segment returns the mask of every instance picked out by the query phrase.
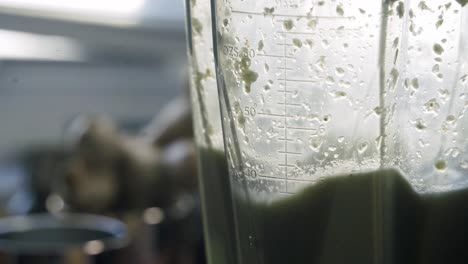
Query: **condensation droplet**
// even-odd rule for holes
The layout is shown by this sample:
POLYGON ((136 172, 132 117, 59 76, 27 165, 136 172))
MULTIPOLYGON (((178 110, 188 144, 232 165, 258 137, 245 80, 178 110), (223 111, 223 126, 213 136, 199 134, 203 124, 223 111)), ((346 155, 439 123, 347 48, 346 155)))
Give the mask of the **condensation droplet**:
POLYGON ((290 19, 286 19, 288 20, 284 20, 283 23, 283 27, 284 29, 289 31, 290 30, 294 27, 294 22, 290 19))
POLYGON ((310 142, 309 146, 311 150, 318 153, 319 152, 321 147, 323 143, 320 139, 312 139, 310 142))
POLYGON ((411 81, 411 85, 413 89, 418 89, 419 87, 419 80, 417 78, 413 78, 411 81))
POLYGON ((295 46, 299 48, 302 48, 303 44, 301 40, 297 38, 293 38, 292 41, 292 42, 294 45, 295 46))
POLYGON ((329 85, 335 84, 335 81, 333 77, 331 76, 327 76, 325 80, 327 84, 331 84, 329 85))
POLYGON ((315 29, 317 25, 317 20, 313 19, 309 21, 307 25, 310 29, 315 29))
POLYGON ((339 136, 341 137, 338 137, 337 141, 340 143, 342 143, 344 141, 345 137, 343 136, 339 136))
POLYGON ((417 119, 415 122, 415 126, 418 130, 422 130, 426 128, 427 128, 427 126, 423 120, 421 119, 417 119))
POLYGON ((264 10, 264 15, 272 15, 274 13, 275 9, 274 7, 268 8, 269 7, 265 7, 264 10))
POLYGON ((401 38, 397 37, 393 40, 393 48, 397 48, 399 43, 400 43, 400 39, 401 38))
POLYGON ((447 162, 443 160, 439 160, 434 163, 435 170, 436 169, 440 171, 445 171, 447 167, 447 162))
POLYGON ((333 92, 332 93, 333 97, 337 99, 341 99, 346 97, 347 95, 347 93, 343 91, 335 91, 333 92))
POLYGON ((335 70, 336 74, 339 76, 343 76, 345 71, 344 70, 343 68, 339 67, 338 66, 335 70))
POLYGON ((318 70, 323 71, 324 71, 326 63, 326 61, 325 56, 320 56, 320 58, 316 61, 315 66, 318 70))
POLYGON ((447 115, 446 121, 449 123, 454 123, 456 121, 456 117, 453 115, 449 115, 448 117, 447 115))
POLYGON ((264 46, 264 44, 263 40, 260 40, 258 43, 258 48, 257 46, 258 51, 259 51, 263 50, 264 46))
POLYGON ((359 154, 363 154, 368 148, 368 143, 366 142, 362 142, 364 143, 360 143, 357 147, 357 150, 359 154))
POLYGON ((440 44, 436 43, 435 45, 434 43, 433 50, 437 55, 441 55, 444 51, 443 47, 440 44))
POLYGON ((324 47, 325 49, 329 47, 330 45, 329 41, 325 39, 323 39, 322 42, 323 49, 324 47))
POLYGON ((341 4, 337 6, 336 9, 336 13, 341 16, 345 15, 344 14, 344 11, 342 6, 341 4))
POLYGON ((429 112, 433 113, 438 114, 439 110, 440 110, 440 106, 436 99, 432 98, 434 99, 430 99, 429 101, 424 104, 424 110, 427 112, 429 112))
POLYGON ((463 169, 468 169, 468 160, 462 160, 460 163, 460 167, 463 169))

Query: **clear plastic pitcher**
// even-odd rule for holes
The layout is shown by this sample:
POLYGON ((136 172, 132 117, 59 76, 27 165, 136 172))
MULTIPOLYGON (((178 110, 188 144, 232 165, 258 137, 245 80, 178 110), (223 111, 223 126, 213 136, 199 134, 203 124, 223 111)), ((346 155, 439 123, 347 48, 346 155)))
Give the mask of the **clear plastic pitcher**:
MULTIPOLYGON (((218 200, 212 211, 221 208, 227 212, 234 241, 232 258, 238 263, 458 263, 468 261, 468 174, 467 117, 465 113, 468 106, 468 6, 466 0, 422 1, 281 0, 269 1, 212 0, 212 10, 215 60, 223 127, 226 158, 216 150, 205 152, 202 156, 218 163, 228 162, 229 175, 218 175, 230 179, 225 184, 231 200, 218 200)), ((203 186, 211 186, 209 181, 202 166, 203 186)), ((214 232, 210 238, 222 239, 226 234, 214 232)))

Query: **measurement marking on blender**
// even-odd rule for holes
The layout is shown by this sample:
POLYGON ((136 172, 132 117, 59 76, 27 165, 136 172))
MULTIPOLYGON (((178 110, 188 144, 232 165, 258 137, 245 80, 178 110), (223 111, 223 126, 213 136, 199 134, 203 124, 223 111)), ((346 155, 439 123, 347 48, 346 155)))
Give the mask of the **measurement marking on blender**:
POLYGON ((300 179, 295 179, 289 178, 289 182, 295 182, 306 183, 310 183, 311 181, 312 180, 300 179))
POLYGON ((293 116, 288 116, 283 114, 279 114, 263 113, 258 113, 258 115, 270 116, 277 117, 286 117, 284 116, 288 117, 292 117, 293 116))
POLYGON ((272 54, 257 54, 257 56, 271 57, 278 58, 283 58, 281 59, 287 58, 291 58, 291 59, 295 57, 289 56, 276 55, 272 54))
POLYGON ((298 91, 292 91, 288 90, 284 91, 286 90, 277 90, 277 92, 288 93, 295 93, 298 91))
POLYGON ((275 43, 276 45, 283 46, 295 46, 293 44, 283 43, 285 44, 281 43, 275 43))
MULTIPOLYGON (((324 19, 350 19, 354 17, 350 16, 343 17, 327 16, 321 16, 301 15, 294 15, 288 14, 274 13, 270 16, 284 17, 301 18, 308 18, 313 19, 311 18, 324 19)), ((230 11, 234 14, 254 15, 259 16, 266 16, 268 15, 263 12, 256 12, 237 10, 232 10, 230 11)))
MULTIPOLYGON (((305 17, 309 19, 317 18, 318 19, 324 19, 339 20, 343 20, 355 18, 352 16, 342 16, 338 17, 334 16, 320 16, 304 15, 306 16, 300 15, 296 15, 278 14, 273 14, 274 16, 283 17, 294 17, 301 18, 305 17)), ((278 19, 277 21, 283 22, 286 20, 282 20, 278 19)))
POLYGON ((283 167, 289 168, 293 168, 296 166, 285 164, 278 164, 278 166, 283 167))
POLYGON ((295 141, 291 139, 281 138, 276 139, 279 141, 291 141, 289 142, 295 141))
POLYGON ((278 153, 283 154, 291 154, 296 155, 300 155, 303 153, 298 152, 284 151, 278 151, 278 153))
POLYGON ((286 104, 283 102, 278 102, 279 105, 294 106, 300 107, 303 105, 292 103, 286 103, 286 104))
POLYGON ((292 68, 288 67, 284 68, 286 67, 277 67, 278 70, 285 70, 283 69, 290 70, 295 70, 292 68))
POLYGON ((273 176, 267 175, 263 175, 259 174, 258 176, 262 178, 272 179, 277 180, 282 180, 284 179, 273 176))
POLYGON ((319 33, 315 32, 306 32, 290 31, 278 31, 275 33, 279 34, 283 34, 300 35, 316 35, 319 33))
MULTIPOLYGON (((287 66, 287 62, 286 58, 287 54, 287 47, 289 46, 283 45, 283 53, 284 57, 283 61, 284 67, 284 83, 283 90, 285 90, 283 104, 284 102, 284 111, 285 115, 284 120, 284 138, 288 140, 287 128, 288 124, 286 115, 288 110, 287 105, 287 72, 286 68, 288 68, 287 66)), ((286 166, 285 167, 285 188, 287 192, 288 190, 288 141, 284 141, 284 149, 285 155, 284 162, 286 166)), ((283 38, 283 44, 286 44, 286 36, 284 33, 283 38)))
MULTIPOLYGON (((258 175, 258 177, 263 178, 275 180, 284 180, 283 178, 279 178, 274 176, 268 175, 258 175)), ((290 182, 297 182, 304 183, 308 183, 312 182, 310 180, 302 179, 291 179, 291 178, 287 180, 290 182)))
POLYGON ((315 83, 318 81, 312 80, 308 80, 292 79, 286 79, 286 81, 293 82, 300 82, 311 83, 315 83))
MULTIPOLYGON (((285 128, 295 130, 313 131, 317 131, 317 129, 316 128, 312 128, 298 127, 294 127, 288 126, 285 128)), ((283 126, 279 126, 276 128, 282 129, 286 127, 283 126)))

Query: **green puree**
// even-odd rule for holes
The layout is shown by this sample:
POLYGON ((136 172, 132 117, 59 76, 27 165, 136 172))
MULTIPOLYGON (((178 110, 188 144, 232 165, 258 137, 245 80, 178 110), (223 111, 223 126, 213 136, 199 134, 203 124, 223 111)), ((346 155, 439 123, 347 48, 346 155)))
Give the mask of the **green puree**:
MULTIPOLYGON (((298 193, 271 203, 248 203, 242 198, 210 200, 211 208, 205 208, 206 217, 218 218, 218 225, 206 225, 207 232, 211 234, 207 239, 208 245, 216 240, 217 248, 221 248, 222 252, 214 250, 209 255, 216 255, 221 262, 216 263, 231 263, 236 254, 235 245, 225 240, 233 241, 236 233, 240 241, 240 257, 246 264, 296 264, 329 263, 344 264, 389 263, 393 264, 468 263, 468 189, 436 194, 417 194, 403 176, 393 169, 373 172, 331 177, 307 188, 298 193), (230 255, 229 260, 221 261, 226 254, 230 255), (219 214, 227 214, 227 218, 219 214)), ((202 151, 203 157, 213 163, 224 164, 224 156, 202 151)), ((210 178, 227 179, 227 173, 207 176, 203 175, 205 179, 204 185, 217 187, 209 184, 210 178)), ((204 189, 205 197, 213 197, 213 190, 204 189)), ((225 173, 225 169, 221 169, 217 172, 225 173)))

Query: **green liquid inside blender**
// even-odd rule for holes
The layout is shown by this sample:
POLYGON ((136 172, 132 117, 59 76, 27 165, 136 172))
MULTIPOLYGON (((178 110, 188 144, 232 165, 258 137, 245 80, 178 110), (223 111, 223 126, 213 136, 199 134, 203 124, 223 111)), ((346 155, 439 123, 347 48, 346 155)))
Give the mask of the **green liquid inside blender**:
MULTIPOLYGON (((398 171, 390 170, 382 170, 373 172, 331 177, 315 184, 289 197, 277 200, 270 203, 248 202, 245 199, 233 196, 210 200, 211 208, 205 208, 205 212, 215 210, 206 217, 220 217, 219 226, 205 226, 211 234, 207 239, 209 244, 214 238, 220 249, 234 248, 235 233, 239 239, 237 255, 247 263, 277 264, 342 263, 389 263, 393 264, 410 263, 468 263, 468 190, 464 189, 435 194, 418 194, 398 171)), ((201 151, 204 160, 209 160, 219 168, 216 175, 203 175, 204 179, 229 179, 226 169, 224 155, 216 152, 201 151)), ((204 190, 206 197, 210 197, 212 190, 219 186, 204 183, 212 188, 204 190)), ((220 252, 212 251, 216 256, 220 252)))

